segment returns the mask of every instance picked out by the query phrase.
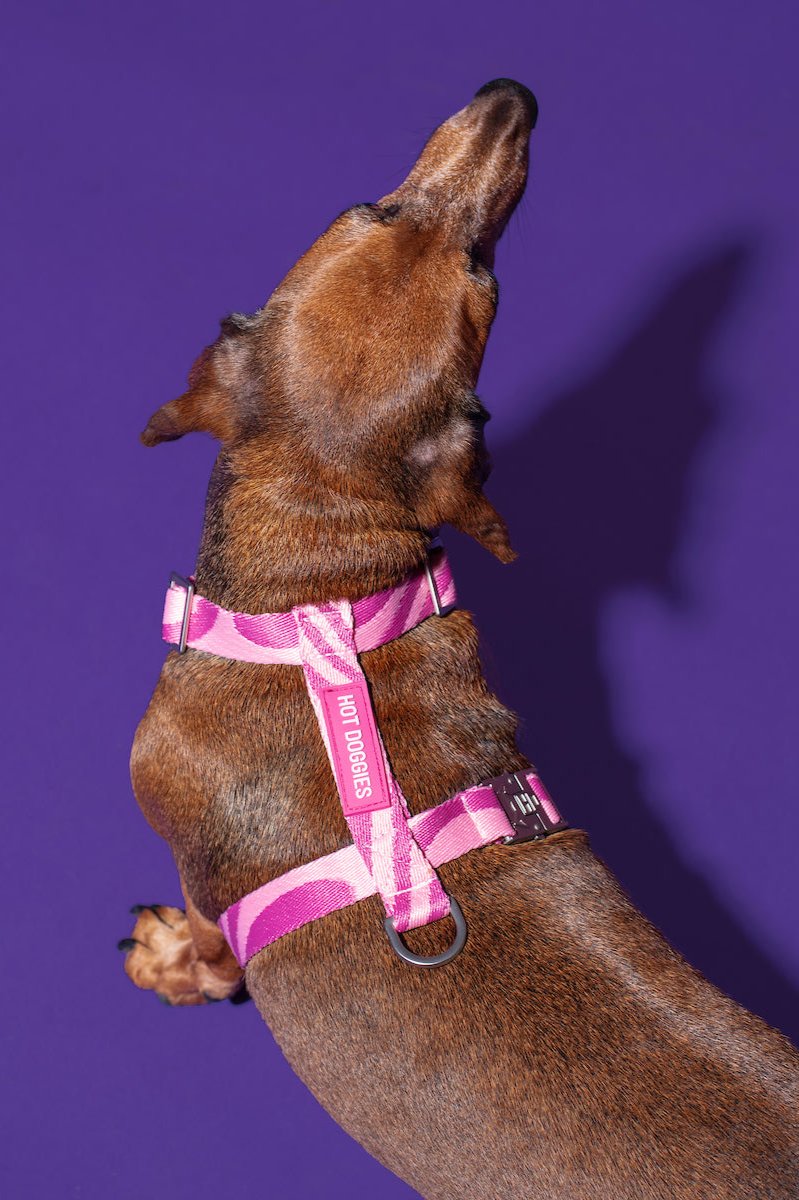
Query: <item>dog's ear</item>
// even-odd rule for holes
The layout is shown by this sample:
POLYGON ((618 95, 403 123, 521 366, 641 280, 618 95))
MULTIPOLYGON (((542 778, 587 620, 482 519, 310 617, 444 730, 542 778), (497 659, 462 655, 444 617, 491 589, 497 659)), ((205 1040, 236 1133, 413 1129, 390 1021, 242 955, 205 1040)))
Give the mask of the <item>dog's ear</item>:
POLYGON ((501 562, 509 563, 517 559, 517 554, 510 544, 509 535, 506 523, 481 491, 468 497, 462 509, 450 519, 450 523, 456 528, 472 537, 482 546, 489 551, 501 562))
POLYGON ((221 336, 198 357, 189 374, 189 387, 183 394, 165 404, 152 415, 141 435, 141 440, 145 446, 153 446, 165 441, 175 440, 190 432, 208 432, 221 443, 230 443, 238 431, 240 406, 237 401, 243 391, 249 351, 245 336, 248 319, 234 315, 223 320, 221 336))
POLYGON ((449 524, 472 537, 503 563, 512 562, 517 556, 510 543, 507 525, 483 492, 482 487, 490 472, 490 460, 485 447, 483 428, 490 416, 475 395, 470 392, 461 397, 454 413, 435 434, 427 434, 416 441, 405 463, 412 473, 416 512, 421 526, 431 528, 449 524))

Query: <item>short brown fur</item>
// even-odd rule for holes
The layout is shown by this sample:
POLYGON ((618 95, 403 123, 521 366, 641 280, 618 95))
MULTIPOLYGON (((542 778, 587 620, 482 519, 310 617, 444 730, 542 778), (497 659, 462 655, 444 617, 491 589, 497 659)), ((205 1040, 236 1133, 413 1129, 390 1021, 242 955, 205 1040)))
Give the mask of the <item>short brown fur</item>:
MULTIPOLYGON (((247 987, 294 1068, 339 1123, 429 1200, 657 1200, 786 1200, 797 1195, 797 1057, 784 1038, 715 990, 683 961, 631 905, 578 830, 525 846, 488 848, 441 868, 444 885, 460 901, 471 931, 465 951, 447 967, 423 972, 403 964, 388 947, 374 898, 290 934, 255 958, 246 970, 247 987)), ((405 183, 378 205, 357 206, 333 222, 255 317, 232 317, 192 371, 188 392, 155 413, 142 437, 148 446, 202 429, 223 443, 211 480, 196 575, 199 592, 236 611, 272 611, 336 596, 358 597, 395 583, 423 561, 430 528, 451 522, 507 562, 513 557, 505 525, 481 492, 487 469, 482 429, 486 414, 473 392, 494 311, 493 247, 524 188, 534 100, 519 84, 497 80, 434 133, 405 183)), ((175 852, 188 909, 141 909, 125 960, 131 979, 179 1005, 234 995, 242 978, 214 922, 227 905, 274 875, 348 843, 349 837, 300 669, 233 662, 191 651, 169 655, 133 747, 132 775, 138 803, 175 852)), ((527 765, 515 744, 515 717, 486 689, 471 615, 458 610, 361 657, 394 771, 415 813, 486 777, 527 765)), ((451 939, 450 919, 407 936, 414 950, 434 953, 451 939)))

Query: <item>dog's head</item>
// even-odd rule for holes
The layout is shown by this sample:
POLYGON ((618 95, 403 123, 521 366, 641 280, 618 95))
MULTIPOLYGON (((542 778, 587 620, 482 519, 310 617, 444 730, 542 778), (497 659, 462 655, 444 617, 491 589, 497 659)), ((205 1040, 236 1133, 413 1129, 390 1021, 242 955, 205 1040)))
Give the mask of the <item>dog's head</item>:
POLYGON ((194 431, 208 431, 222 442, 233 474, 276 483, 284 496, 294 481, 321 504, 325 494, 351 497, 395 527, 430 528, 448 522, 473 535, 502 559, 513 558, 504 525, 480 490, 489 470, 482 432, 487 414, 473 392, 497 302, 497 283, 491 271, 495 245, 525 188, 529 137, 537 113, 530 91, 511 80, 497 80, 480 89, 473 101, 435 130, 404 183, 377 203, 357 205, 341 214, 295 265, 259 313, 227 318, 217 341, 202 354, 191 372, 188 391, 155 412, 141 437, 148 446, 194 431))

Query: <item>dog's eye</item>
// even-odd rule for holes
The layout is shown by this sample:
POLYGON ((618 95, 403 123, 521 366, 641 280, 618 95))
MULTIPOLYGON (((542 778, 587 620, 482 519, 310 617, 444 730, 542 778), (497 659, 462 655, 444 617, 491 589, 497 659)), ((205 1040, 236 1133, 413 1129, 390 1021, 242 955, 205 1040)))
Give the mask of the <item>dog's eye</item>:
POLYGON ((372 204, 363 207, 368 209, 371 217, 383 223, 390 221, 398 215, 401 209, 400 204, 396 203, 383 206, 376 204, 372 204))
POLYGON ((462 410, 463 414, 469 422, 481 429, 490 418, 490 414, 478 397, 474 392, 470 391, 463 397, 462 404, 462 410))
POLYGON ((353 206, 341 215, 349 215, 364 216, 368 219, 383 222, 387 221, 395 217, 400 211, 401 206, 398 204, 393 204, 382 206, 376 203, 362 203, 353 206))
POLYGON ((498 295, 498 282, 495 275, 483 259, 480 246, 473 246, 468 255, 468 271, 477 281, 489 287, 495 295, 498 295))
POLYGON ((478 243, 471 246, 468 252, 469 264, 469 269, 476 274, 481 274, 486 272, 492 274, 486 263, 481 245, 478 243))

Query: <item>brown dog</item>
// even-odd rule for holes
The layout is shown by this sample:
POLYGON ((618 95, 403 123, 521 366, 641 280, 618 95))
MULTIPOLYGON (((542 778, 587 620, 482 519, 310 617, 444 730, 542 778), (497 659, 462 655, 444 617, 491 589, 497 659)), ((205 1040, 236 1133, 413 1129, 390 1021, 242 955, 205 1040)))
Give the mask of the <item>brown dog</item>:
MULTIPOLYGON (((374 897, 304 927, 256 956, 246 970, 246 985, 293 1066, 334 1118, 372 1153, 430 1200, 497 1200, 501 1197, 583 1200, 723 1200, 797 1196, 797 1058, 784 1038, 719 993, 683 962, 632 907, 579 831, 566 831, 534 844, 478 850, 440 869, 443 883, 464 909, 471 933, 465 951, 448 966, 423 972, 400 961, 385 939, 380 901, 374 897)), ((359 205, 336 219, 254 317, 232 317, 192 370, 189 391, 154 414, 142 437, 148 446, 202 429, 223 446, 212 474, 196 577, 199 592, 229 609, 257 613, 340 597, 358 598, 396 583, 424 560, 429 530, 447 522, 467 532, 505 562, 513 558, 504 523, 483 495, 485 411, 473 393, 497 298, 491 267, 494 246, 524 188, 535 102, 525 87, 498 79, 434 133, 404 184, 376 205, 359 205)), ((170 655, 133 747, 132 776, 139 804, 175 852, 187 908, 142 908, 125 959, 130 978, 176 1004, 197 1004, 235 994, 242 977, 215 923, 223 909, 267 880, 351 841, 300 668, 248 664, 191 651, 170 655)), ((455 610, 361 656, 392 767, 415 813, 478 781, 528 765, 514 743, 516 718, 485 688, 471 615, 455 610)), ((428 955, 450 944, 450 919, 407 935, 411 948, 428 955)))

